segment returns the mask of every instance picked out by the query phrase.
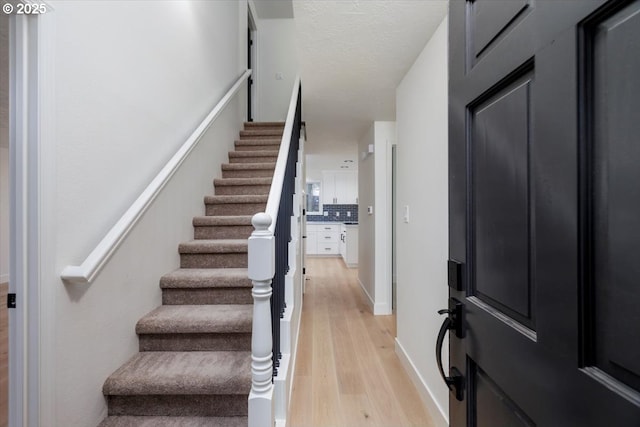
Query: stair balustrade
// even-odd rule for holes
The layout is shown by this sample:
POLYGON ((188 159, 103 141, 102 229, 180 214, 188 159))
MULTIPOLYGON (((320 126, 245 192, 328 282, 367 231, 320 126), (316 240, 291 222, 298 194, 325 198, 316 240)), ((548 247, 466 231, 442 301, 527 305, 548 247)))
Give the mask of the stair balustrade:
POLYGON ((252 222, 255 229, 248 241, 248 274, 253 284, 252 294, 254 299, 252 341, 252 385, 249 397, 248 420, 249 427, 272 427, 274 423, 272 378, 276 375, 281 355, 280 350, 280 321, 285 309, 285 277, 289 269, 289 243, 291 239, 291 218, 293 214, 293 198, 295 191, 295 180, 301 125, 301 88, 299 76, 297 77, 293 88, 287 117, 265 212, 254 215, 252 222))

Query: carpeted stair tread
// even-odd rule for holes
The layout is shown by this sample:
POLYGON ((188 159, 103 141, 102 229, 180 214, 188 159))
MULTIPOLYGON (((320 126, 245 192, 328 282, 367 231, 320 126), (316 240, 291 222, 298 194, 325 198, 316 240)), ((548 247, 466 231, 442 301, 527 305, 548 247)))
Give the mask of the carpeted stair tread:
POLYGON ((248 129, 256 127, 280 127, 284 128, 285 124, 285 122, 244 122, 244 129, 248 129))
POLYGON ((263 163, 232 163, 222 164, 222 170, 225 171, 252 170, 271 170, 275 169, 276 163, 272 162, 267 162, 263 163))
POLYGON ((193 218, 192 222, 193 226, 239 226, 252 225, 252 215, 240 215, 236 216, 198 216, 193 218))
POLYGON ((108 396, 116 395, 240 395, 249 393, 251 384, 251 352, 239 351, 208 351, 160 352, 142 352, 137 354, 117 370, 108 378, 103 387, 103 393, 108 396))
POLYGON ((277 136, 281 137, 283 133, 283 129, 278 128, 274 129, 262 129, 240 130, 240 139, 249 138, 261 138, 259 137, 268 138, 272 138, 277 136))
POLYGON ((199 269, 193 268, 191 269, 178 269, 163 276, 160 280, 160 288, 165 289, 194 288, 220 288, 241 287, 248 288, 252 287, 252 283, 248 276, 248 272, 247 268, 213 268, 199 269))
POLYGON ((164 305, 157 308, 139 320, 136 326, 136 334, 177 334, 218 333, 222 334, 235 333, 250 333, 252 328, 252 313, 253 307, 249 305, 164 305))
POLYGON ((249 203, 266 203, 268 199, 268 195, 210 195, 205 197, 205 204, 226 204, 249 203))
POLYGON ((175 417, 153 416, 109 416, 97 427, 246 427, 249 420, 245 417, 175 417))
POLYGON ((217 239, 215 240, 196 240, 185 242, 179 244, 179 253, 184 254, 199 254, 222 253, 247 253, 248 243, 247 239, 217 239))
POLYGON ((246 138, 248 139, 237 140, 234 142, 235 146, 261 146, 265 145, 269 146, 274 145, 281 145, 281 139, 269 139, 265 138, 259 139, 252 139, 246 138))
POLYGON ((231 158, 254 157, 276 157, 277 159, 278 154, 278 150, 260 150, 256 151, 232 151, 228 153, 230 159, 231 158))
POLYGON ((264 185, 271 185, 272 178, 268 177, 254 177, 250 178, 218 178, 214 179, 214 186, 241 186, 264 185))

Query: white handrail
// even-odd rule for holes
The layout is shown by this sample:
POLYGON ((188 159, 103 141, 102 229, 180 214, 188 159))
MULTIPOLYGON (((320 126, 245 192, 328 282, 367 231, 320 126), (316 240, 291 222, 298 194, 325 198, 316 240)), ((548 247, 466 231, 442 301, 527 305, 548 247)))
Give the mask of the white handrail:
POLYGON ((271 233, 275 232, 276 223, 284 179, 289 148, 291 140, 298 96, 300 88, 300 78, 297 74, 295 81, 290 100, 289 107, 275 169, 266 207, 265 212, 272 218, 272 222, 268 229, 271 233))
POLYGON ((217 118, 238 91, 244 82, 251 74, 251 70, 246 70, 238 79, 174 155, 160 171, 152 181, 88 256, 80 266, 66 266, 61 274, 61 278, 69 283, 88 284, 92 282, 157 196, 197 144, 202 136, 217 118))

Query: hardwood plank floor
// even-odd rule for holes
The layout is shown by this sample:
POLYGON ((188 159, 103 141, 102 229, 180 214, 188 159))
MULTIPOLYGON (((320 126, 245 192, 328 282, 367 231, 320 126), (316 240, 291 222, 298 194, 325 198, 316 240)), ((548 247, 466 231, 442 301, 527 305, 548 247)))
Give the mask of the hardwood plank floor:
POLYGON ((306 292, 304 298, 301 327, 289 419, 289 425, 293 427, 353 427, 364 426, 397 427, 411 426, 430 427, 434 425, 428 412, 395 353, 395 316, 373 316, 363 296, 358 282, 356 269, 347 269, 340 258, 308 258, 306 292))
POLYGON ((0 286, 0 427, 6 427, 8 424, 8 315, 6 306, 6 302, 8 290, 8 284, 3 282, 0 286))

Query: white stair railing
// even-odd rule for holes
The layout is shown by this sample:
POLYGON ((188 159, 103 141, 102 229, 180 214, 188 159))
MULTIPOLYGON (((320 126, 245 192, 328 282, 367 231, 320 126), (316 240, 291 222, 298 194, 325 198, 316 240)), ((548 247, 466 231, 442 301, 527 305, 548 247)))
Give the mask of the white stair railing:
POLYGON ((265 212, 254 215, 252 222, 255 229, 248 241, 248 275, 253 284, 252 296, 254 301, 253 314, 252 347, 252 383, 248 403, 248 427, 274 427, 274 388, 272 379, 279 360, 280 344, 280 316, 284 309, 284 283, 289 261, 288 249, 291 236, 291 217, 293 209, 293 195, 295 184, 295 176, 301 121, 300 80, 298 76, 295 81, 272 182, 265 212))

